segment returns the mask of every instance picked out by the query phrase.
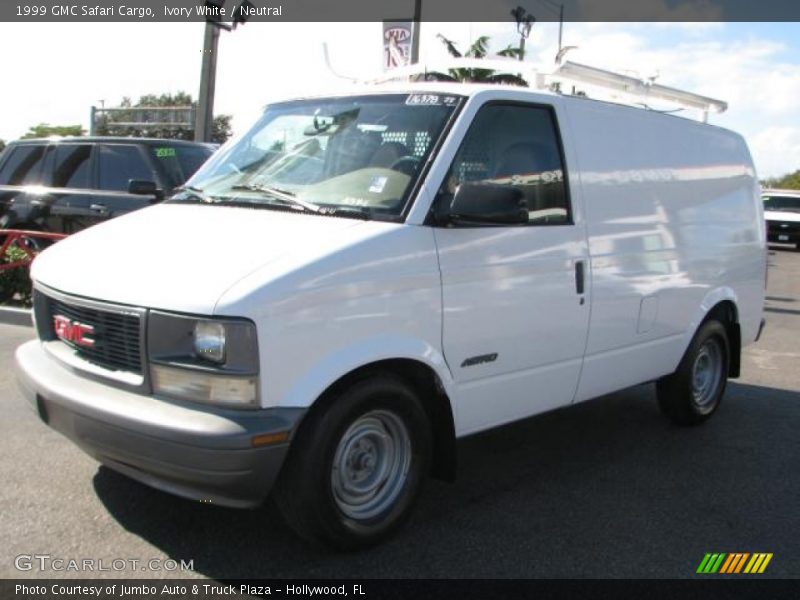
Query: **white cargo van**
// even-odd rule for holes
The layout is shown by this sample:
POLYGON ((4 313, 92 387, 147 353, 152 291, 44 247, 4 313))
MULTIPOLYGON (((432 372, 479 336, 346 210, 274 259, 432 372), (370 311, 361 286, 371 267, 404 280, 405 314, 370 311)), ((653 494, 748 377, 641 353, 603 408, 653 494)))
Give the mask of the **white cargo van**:
POLYGON ((385 537, 406 518, 426 476, 454 477, 456 438, 645 382, 656 382, 658 403, 666 416, 680 426, 701 423, 718 409, 728 377, 738 376, 741 347, 756 340, 762 323, 766 245, 760 190, 747 147, 738 134, 672 115, 545 92, 498 86, 413 83, 270 105, 248 133, 219 150, 182 191, 166 202, 85 230, 44 251, 34 263, 36 340, 19 347, 16 356, 21 386, 43 420, 107 466, 149 485, 198 501, 234 507, 255 507, 271 492, 291 525, 303 535, 343 549, 366 545, 385 537))

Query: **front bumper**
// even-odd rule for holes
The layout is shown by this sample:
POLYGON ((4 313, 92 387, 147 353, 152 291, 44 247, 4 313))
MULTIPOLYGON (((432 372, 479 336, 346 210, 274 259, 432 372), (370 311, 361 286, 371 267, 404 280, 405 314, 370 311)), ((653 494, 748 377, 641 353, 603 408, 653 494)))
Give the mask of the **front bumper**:
POLYGON ((784 243, 795 244, 800 243, 800 223, 767 222, 767 238, 768 242, 779 243, 784 243))
POLYGON ((126 391, 76 373, 50 356, 37 339, 18 347, 16 354, 16 369, 19 386, 29 402, 47 424, 64 435, 97 460, 113 469, 153 487, 191 499, 234 507, 253 507, 265 499, 276 479, 288 450, 288 443, 253 448, 253 437, 261 435, 295 431, 306 409, 298 408, 279 408, 250 411, 238 411, 176 403, 126 391))

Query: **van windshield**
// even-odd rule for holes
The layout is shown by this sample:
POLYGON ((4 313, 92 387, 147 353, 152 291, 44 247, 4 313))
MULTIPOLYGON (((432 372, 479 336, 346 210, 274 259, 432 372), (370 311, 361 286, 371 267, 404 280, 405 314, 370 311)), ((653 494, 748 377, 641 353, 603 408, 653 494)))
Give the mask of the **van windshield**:
POLYGON ((781 211, 800 212, 800 196, 766 196, 763 198, 764 202, 764 209, 770 211, 781 211))
POLYGON ((288 102, 269 106, 260 119, 242 138, 225 146, 188 181, 183 191, 172 197, 171 202, 199 202, 280 208, 346 216, 399 220, 424 165, 461 100, 459 96, 430 94, 393 94, 288 102))

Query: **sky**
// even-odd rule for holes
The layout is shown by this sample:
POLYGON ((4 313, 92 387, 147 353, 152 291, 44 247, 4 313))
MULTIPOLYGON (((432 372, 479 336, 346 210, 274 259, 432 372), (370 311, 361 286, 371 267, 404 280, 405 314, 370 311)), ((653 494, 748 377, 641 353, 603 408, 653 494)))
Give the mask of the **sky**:
MULTIPOLYGON (((746 138, 760 177, 775 177, 800 168, 800 23, 564 23, 563 44, 578 46, 568 54, 568 60, 641 77, 655 77, 658 83, 721 99, 729 103, 728 112, 710 117, 710 122, 739 132, 746 138)), ((0 96, 0 139, 11 140, 20 137, 31 126, 42 122, 61 125, 82 124, 87 130, 91 105, 116 106, 125 95, 134 99, 145 94, 184 91, 198 95, 204 24, 198 23, 0 23, 0 56, 4 56, 2 92, 0 96)), ((222 32, 219 48, 215 112, 233 115, 234 133, 244 132, 266 103, 344 85, 326 66, 322 46, 326 42, 334 69, 344 74, 363 77, 380 74, 382 53, 381 23, 250 23, 230 33, 222 32)), ((519 42, 514 23, 422 23, 421 58, 436 59, 447 55, 436 34, 443 34, 464 49, 478 35, 489 34, 493 52, 519 42)), ((558 23, 536 23, 527 42, 527 60, 551 68, 557 47, 558 23)))

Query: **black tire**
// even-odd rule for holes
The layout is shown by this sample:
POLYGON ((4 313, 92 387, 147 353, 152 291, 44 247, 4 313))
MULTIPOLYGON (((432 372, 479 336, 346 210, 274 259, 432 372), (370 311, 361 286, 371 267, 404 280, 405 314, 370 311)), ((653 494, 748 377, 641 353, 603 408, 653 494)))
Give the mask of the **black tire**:
POLYGON ((388 374, 373 376, 355 383, 341 393, 321 400, 321 405, 313 408, 302 424, 294 440, 274 493, 276 503, 288 524, 303 538, 342 550, 351 550, 370 546, 386 538, 398 528, 409 515, 428 471, 432 445, 430 424, 415 391, 399 378, 388 374), (355 492, 346 486, 369 486, 374 484, 374 497, 359 504, 351 498, 362 500, 369 497, 369 492, 355 492), (389 473, 382 486, 376 483, 382 474, 389 473))
POLYGON ((675 372, 659 380, 656 385, 658 404, 663 414, 675 424, 683 426, 697 425, 707 420, 718 408, 725 392, 730 362, 730 346, 726 329, 719 321, 709 320, 699 328, 675 372))

